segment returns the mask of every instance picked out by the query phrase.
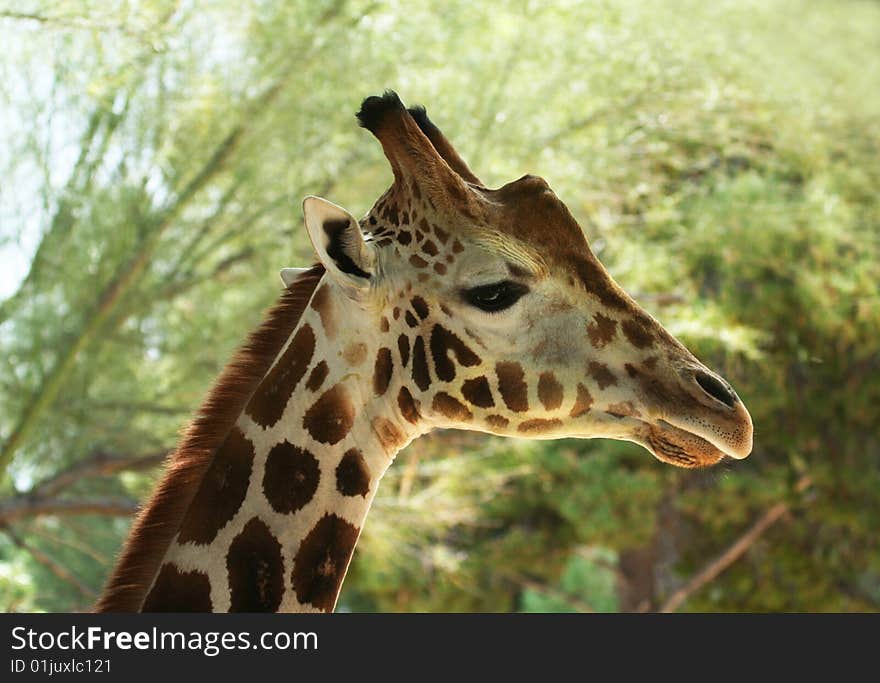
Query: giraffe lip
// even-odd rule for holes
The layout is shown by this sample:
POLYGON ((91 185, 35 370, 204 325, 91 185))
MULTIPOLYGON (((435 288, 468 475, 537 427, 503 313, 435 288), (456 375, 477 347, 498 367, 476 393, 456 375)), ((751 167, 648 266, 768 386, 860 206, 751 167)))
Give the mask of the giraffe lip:
POLYGON ((750 415, 741 402, 735 408, 732 414, 708 417, 685 415, 668 415, 656 420, 656 425, 666 430, 689 435, 693 438, 708 442, 713 447, 728 457, 738 460, 744 459, 751 453, 753 444, 753 428, 750 415))
POLYGON ((738 457, 720 448, 702 436, 684 428, 675 425, 663 419, 658 419, 655 423, 643 422, 644 427, 641 436, 645 445, 659 460, 679 467, 692 468, 707 467, 715 464, 727 457, 738 457))

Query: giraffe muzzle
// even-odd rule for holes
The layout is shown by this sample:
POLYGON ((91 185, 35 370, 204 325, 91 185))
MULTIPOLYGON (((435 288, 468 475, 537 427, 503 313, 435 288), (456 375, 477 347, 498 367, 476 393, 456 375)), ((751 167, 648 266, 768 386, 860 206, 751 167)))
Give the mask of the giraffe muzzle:
POLYGON ((703 442, 702 449, 707 455, 713 448, 718 450, 718 460, 723 456, 739 459, 745 458, 751 453, 753 442, 753 425, 748 411, 733 388, 722 378, 702 366, 681 369, 679 376, 685 395, 677 410, 666 412, 655 426, 656 431, 672 441, 693 441, 697 439, 703 442))

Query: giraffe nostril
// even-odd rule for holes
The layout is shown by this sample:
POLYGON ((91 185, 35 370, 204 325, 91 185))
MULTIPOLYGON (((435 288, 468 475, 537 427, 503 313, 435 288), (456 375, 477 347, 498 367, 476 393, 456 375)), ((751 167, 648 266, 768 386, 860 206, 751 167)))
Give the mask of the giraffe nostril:
POLYGON ((733 408, 738 399, 734 391, 721 381, 715 377, 707 373, 700 371, 695 371, 694 376, 696 381, 705 393, 724 404, 729 408, 733 408))

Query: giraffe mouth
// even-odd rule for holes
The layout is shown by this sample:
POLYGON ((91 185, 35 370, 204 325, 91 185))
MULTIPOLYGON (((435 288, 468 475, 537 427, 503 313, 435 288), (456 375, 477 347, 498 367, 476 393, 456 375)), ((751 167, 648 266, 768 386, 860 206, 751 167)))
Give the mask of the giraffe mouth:
POLYGON ((628 435, 616 437, 637 443, 648 450, 660 461, 680 468, 700 468, 712 466, 728 457, 737 457, 719 448, 705 438, 688 430, 676 426, 662 419, 652 423, 638 418, 628 417, 618 421, 618 427, 622 421, 629 424, 628 435))
POLYGON ((673 425, 661 419, 654 423, 642 422, 639 432, 639 442, 650 451, 660 461, 682 468, 699 468, 715 465, 729 455, 706 439, 694 433, 673 425))
POLYGON ((702 468, 714 465, 727 458, 741 459, 742 456, 718 447, 702 436, 691 431, 672 424, 663 419, 658 419, 650 422, 639 417, 629 416, 615 416, 613 421, 606 423, 608 429, 594 436, 630 441, 641 446, 650 452, 661 462, 682 468, 702 468))

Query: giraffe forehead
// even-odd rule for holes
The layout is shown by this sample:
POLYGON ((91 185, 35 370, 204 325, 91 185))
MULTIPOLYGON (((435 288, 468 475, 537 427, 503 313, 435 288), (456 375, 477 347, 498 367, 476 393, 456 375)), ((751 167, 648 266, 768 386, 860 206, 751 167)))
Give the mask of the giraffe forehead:
MULTIPOLYGON (((585 255, 589 250, 581 228, 544 180, 533 176, 526 176, 497 190, 468 185, 468 201, 439 208, 426 198, 406 192, 406 188, 394 187, 379 199, 361 223, 364 231, 372 233, 379 248, 391 245, 404 246, 413 266, 417 268, 429 266, 434 257, 450 251, 456 254, 465 249, 460 242, 483 248, 483 255, 496 254, 505 258, 528 272, 539 273, 544 272, 544 256, 555 252, 585 255)), ((445 265, 436 271, 444 274, 445 265)))
POLYGON ((485 220, 486 224, 493 226, 508 244, 512 238, 525 249, 540 256, 541 260, 550 263, 561 261, 568 255, 585 255, 590 253, 583 231, 566 206, 555 194, 543 179, 533 176, 526 176, 497 190, 485 191, 490 207, 485 220))

